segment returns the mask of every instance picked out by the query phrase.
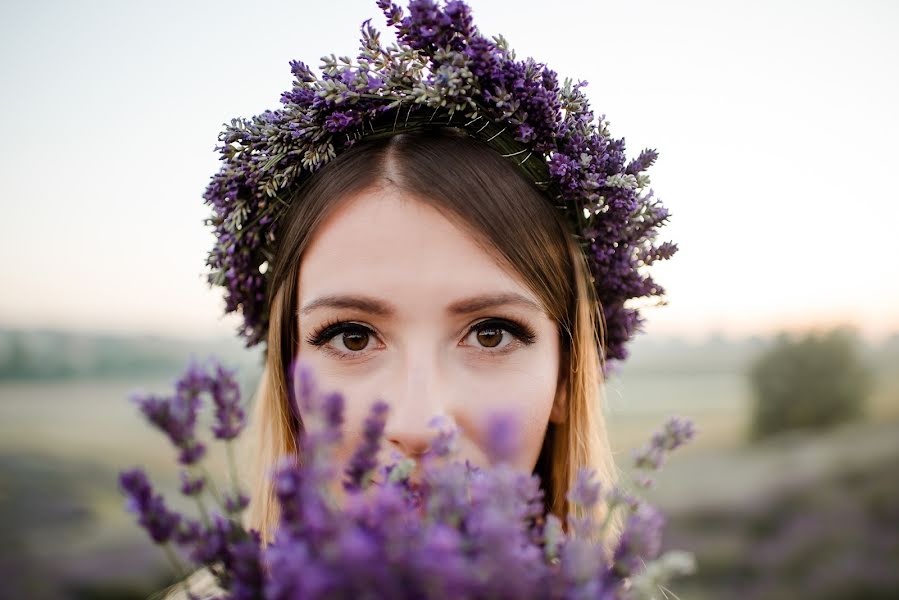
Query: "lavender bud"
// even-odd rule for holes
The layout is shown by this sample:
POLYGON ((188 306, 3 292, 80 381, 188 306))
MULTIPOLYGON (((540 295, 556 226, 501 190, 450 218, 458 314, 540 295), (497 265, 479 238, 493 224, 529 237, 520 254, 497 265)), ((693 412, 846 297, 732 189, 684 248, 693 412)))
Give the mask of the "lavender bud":
POLYGON ((495 413, 489 416, 487 420, 486 443, 486 452, 491 464, 506 463, 512 463, 520 453, 521 439, 518 420, 514 413, 507 412, 505 413, 495 413))
POLYGON ((195 478, 185 471, 181 471, 180 476, 182 481, 180 489, 181 493, 187 496, 195 496, 201 493, 205 485, 205 478, 201 476, 195 478))
POLYGON ((138 515, 138 522, 149 534, 156 544, 166 543, 172 536, 181 520, 181 516, 168 510, 161 495, 155 493, 144 472, 140 468, 120 473, 119 480, 120 487, 127 496, 127 510, 138 515))

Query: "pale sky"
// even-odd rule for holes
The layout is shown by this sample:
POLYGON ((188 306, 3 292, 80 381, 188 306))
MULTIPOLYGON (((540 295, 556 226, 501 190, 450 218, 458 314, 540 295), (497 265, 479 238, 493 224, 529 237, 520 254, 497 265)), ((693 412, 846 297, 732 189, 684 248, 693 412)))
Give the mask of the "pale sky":
MULTIPOLYGON (((895 261, 899 200, 894 181, 899 158, 899 3, 891 1, 593 1, 557 0, 550 2, 470 0, 476 23, 484 34, 503 33, 520 58, 532 56, 564 76, 590 81, 586 91, 596 114, 607 114, 614 137, 625 137, 629 158, 652 146, 661 155, 649 172, 654 190, 673 214, 662 238, 677 241, 681 252, 655 268, 656 279, 668 289, 668 306, 646 310, 648 334, 739 335, 824 324, 851 323, 875 339, 899 328, 899 269, 895 261)), ((213 146, 224 122, 279 107, 279 94, 291 86, 290 59, 301 59, 317 69, 323 54, 356 55, 359 24, 369 16, 382 32, 387 28, 373 0, 317 2, 20 1, 0 5, 0 92, 2 96, 0 162, 0 278, 0 325, 190 336, 230 334, 237 320, 223 317, 221 293, 205 284, 205 259, 213 238, 202 222, 209 213, 201 194, 219 162, 213 146)))

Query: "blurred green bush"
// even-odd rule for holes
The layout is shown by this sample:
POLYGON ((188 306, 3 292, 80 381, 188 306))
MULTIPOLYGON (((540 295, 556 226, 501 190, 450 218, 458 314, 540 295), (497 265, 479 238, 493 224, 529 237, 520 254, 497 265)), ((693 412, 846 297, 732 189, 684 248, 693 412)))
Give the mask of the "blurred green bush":
POLYGON ((873 382, 872 373, 862 360, 857 337, 852 330, 840 328, 822 333, 809 333, 802 336, 779 335, 771 346, 752 363, 749 372, 750 383, 754 394, 754 403, 750 434, 751 439, 756 440, 781 432, 799 429, 821 429, 862 417, 864 413, 865 403, 872 390, 873 382))

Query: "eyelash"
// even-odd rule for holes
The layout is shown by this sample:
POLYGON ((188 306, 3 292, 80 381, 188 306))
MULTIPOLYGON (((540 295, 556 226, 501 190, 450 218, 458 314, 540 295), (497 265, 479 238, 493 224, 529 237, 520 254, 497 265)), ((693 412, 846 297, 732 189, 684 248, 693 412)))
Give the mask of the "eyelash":
MULTIPOLYGON (((328 342, 338 335, 347 332, 365 332, 373 336, 375 332, 370 328, 361 324, 343 320, 336 319, 326 323, 309 335, 306 339, 307 343, 325 350, 340 359, 351 359, 361 355, 364 351, 348 353, 329 347, 328 342)), ((498 318, 490 318, 479 322, 471 326, 465 334, 466 339, 471 333, 493 326, 509 333, 517 340, 510 343, 499 350, 482 349, 486 354, 501 355, 510 352, 520 345, 528 346, 534 343, 536 339, 536 334, 530 326, 512 319, 498 318)))

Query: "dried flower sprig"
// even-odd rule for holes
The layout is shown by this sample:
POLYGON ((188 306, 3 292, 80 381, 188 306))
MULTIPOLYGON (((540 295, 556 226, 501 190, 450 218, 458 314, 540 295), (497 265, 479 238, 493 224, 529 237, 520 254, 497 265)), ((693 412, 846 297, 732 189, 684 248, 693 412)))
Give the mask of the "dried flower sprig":
POLYGON ((204 191, 205 202, 212 208, 211 224, 217 240, 207 259, 210 284, 225 287, 226 312, 239 312, 244 318, 239 330, 250 346, 266 340, 268 279, 280 222, 297 188, 313 173, 362 138, 394 135, 399 130, 454 126, 487 143, 518 166, 566 217, 589 262, 605 321, 604 359, 609 362, 627 357, 626 344, 643 323, 639 311, 630 300, 664 296, 664 290, 646 272, 655 261, 669 259, 678 249, 672 242, 654 243, 669 214, 648 188, 649 178, 645 172, 657 159, 657 150, 645 149, 633 160, 626 160, 624 139, 611 138, 605 115, 595 119, 583 90, 587 81, 558 83, 557 73, 531 58, 518 61, 502 35, 488 39, 474 26, 469 6, 458 0, 447 1, 443 7, 432 0, 410 0, 407 12, 388 0, 377 0, 378 6, 396 32, 398 42, 384 48, 378 31, 366 20, 361 27, 361 49, 356 57, 323 56, 320 76, 300 60, 289 63, 296 80, 281 96, 282 107, 250 118, 235 118, 219 135, 222 166, 204 191))
MULTIPOLYGON (((624 599, 655 598, 673 576, 693 571, 692 555, 679 551, 660 555, 664 518, 655 508, 620 488, 604 490, 592 471, 582 470, 567 498, 589 515, 598 502, 609 506, 604 524, 570 514, 565 523, 553 514, 543 514, 543 493, 538 476, 513 469, 510 462, 520 444, 518 424, 513 414, 497 413, 487 419, 489 466, 480 467, 458 460, 458 431, 441 417, 430 422, 436 431, 430 451, 421 458, 421 480, 411 480, 415 462, 406 459, 379 466, 378 460, 388 408, 384 402, 374 403, 365 424, 364 438, 349 464, 340 472, 333 462, 334 448, 342 439, 344 399, 341 394, 320 392, 308 367, 295 365, 293 396, 305 417, 299 456, 285 458, 272 477, 281 517, 272 542, 263 546, 259 532, 243 527, 239 518, 247 500, 237 487, 213 512, 206 511, 200 497, 210 491, 211 480, 186 478, 181 492, 199 501, 200 520, 171 511, 139 468, 121 473, 120 486, 128 498, 127 505, 154 542, 163 546, 183 577, 182 557, 213 573, 223 599, 312 599, 340 597, 395 598, 585 598, 624 599), (614 509, 627 511, 624 530, 616 540, 604 539, 605 527, 614 509), (340 481, 347 494, 339 504, 329 492, 340 481)), ((212 361, 209 370, 193 363, 176 385, 176 396, 166 399, 144 397, 141 406, 166 406, 186 398, 210 397, 216 417, 212 433, 226 444, 239 435, 243 421, 239 389, 232 386, 234 374, 212 361)), ((182 453, 185 439, 193 439, 198 403, 192 402, 177 431, 182 435, 172 436, 172 419, 157 419, 157 411, 143 411, 182 453)), ((687 421, 673 420, 651 443, 655 457, 688 442, 694 433, 687 421)))
POLYGON ((697 432, 692 421, 672 416, 665 424, 661 431, 654 433, 649 443, 639 450, 631 451, 635 468, 644 471, 644 475, 636 482, 642 487, 650 487, 653 481, 649 473, 659 470, 663 465, 668 453, 685 444, 695 436, 697 432))

